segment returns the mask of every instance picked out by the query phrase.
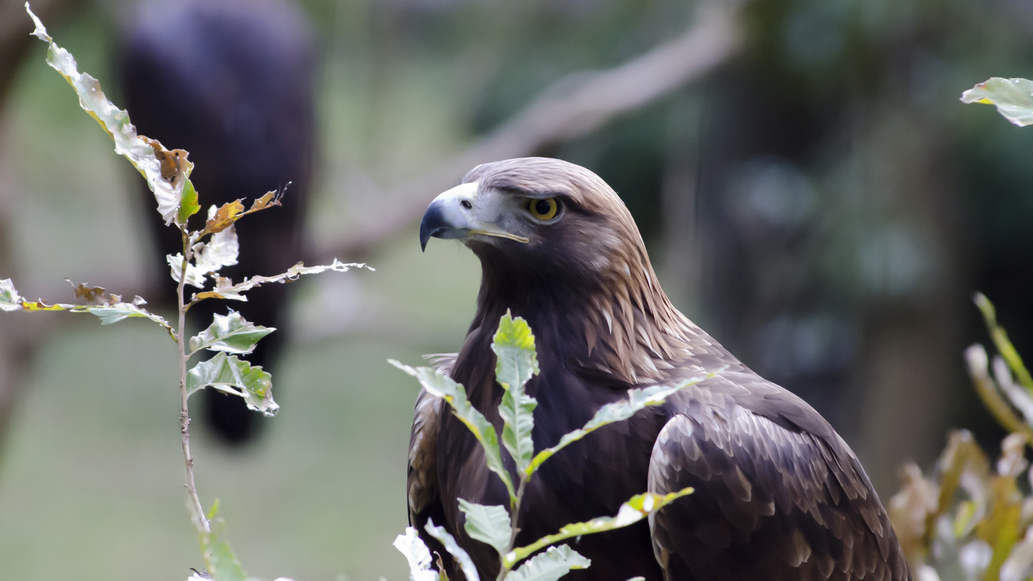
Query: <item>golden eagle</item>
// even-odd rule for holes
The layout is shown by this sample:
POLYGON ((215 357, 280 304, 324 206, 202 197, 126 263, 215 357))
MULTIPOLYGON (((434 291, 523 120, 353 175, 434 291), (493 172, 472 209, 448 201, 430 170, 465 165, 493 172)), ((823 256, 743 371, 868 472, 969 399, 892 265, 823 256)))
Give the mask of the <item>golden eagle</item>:
MULTIPOLYGON (((674 307, 660 287, 635 222, 617 194, 600 177, 582 167, 554 159, 521 158, 480 165, 466 175, 462 184, 433 199, 419 229, 423 248, 431 237, 462 240, 481 260, 482 276, 476 314, 459 353, 438 363, 466 389, 471 402, 501 431, 498 407, 504 390, 494 381, 495 357, 490 347, 500 317, 508 311, 527 320, 536 335, 540 373, 527 384, 527 392, 537 399, 533 437, 536 450, 555 445, 562 435, 584 425, 601 406, 626 397, 626 390, 717 371, 716 375, 669 398, 664 405, 645 409, 626 422, 611 425, 562 450, 530 479, 521 505, 519 547, 570 523, 615 513, 622 502, 643 491, 665 494, 691 486, 696 491, 634 526, 571 541, 577 551, 593 561, 589 569, 572 573, 571 578, 623 581, 637 575, 650 580, 734 581, 741 580, 910 580, 903 554, 884 509, 856 456, 829 424, 802 399, 755 374, 674 307)), ((508 507, 505 485, 486 468, 482 448, 438 398, 419 393, 409 449, 408 503, 410 523, 444 559, 451 579, 462 577, 441 546, 422 531, 429 517, 444 526, 470 554, 483 580, 496 577, 500 566, 494 549, 467 536, 457 499, 508 507)))

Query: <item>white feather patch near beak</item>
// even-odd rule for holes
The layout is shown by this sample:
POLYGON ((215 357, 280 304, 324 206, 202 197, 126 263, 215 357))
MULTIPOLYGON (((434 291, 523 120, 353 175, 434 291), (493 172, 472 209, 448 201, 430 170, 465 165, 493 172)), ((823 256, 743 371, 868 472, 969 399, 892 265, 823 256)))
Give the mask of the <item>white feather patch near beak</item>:
POLYGON ((507 232, 493 224, 480 221, 476 217, 478 198, 478 183, 465 183, 444 192, 436 197, 430 204, 423 217, 420 232, 421 245, 424 249, 430 237, 446 239, 465 239, 472 235, 482 235, 508 239, 523 243, 529 242, 528 238, 507 232))

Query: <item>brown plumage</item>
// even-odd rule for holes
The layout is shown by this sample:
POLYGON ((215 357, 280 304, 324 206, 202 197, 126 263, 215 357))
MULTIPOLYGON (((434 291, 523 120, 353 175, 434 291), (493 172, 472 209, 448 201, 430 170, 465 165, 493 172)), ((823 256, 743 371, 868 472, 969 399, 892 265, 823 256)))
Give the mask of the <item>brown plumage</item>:
MULTIPOLYGON (((592 171, 558 160, 527 157, 477 166, 458 187, 434 199, 421 224, 421 244, 433 237, 460 239, 480 258, 483 273, 476 315, 458 355, 439 357, 439 365, 466 388, 474 405, 501 430, 497 408, 503 392, 494 380, 495 357, 489 346, 501 315, 509 310, 527 320, 536 336, 541 373, 530 381, 526 391, 538 400, 533 437, 536 450, 555 444, 562 435, 581 426, 603 405, 623 398, 629 388, 669 382, 719 370, 716 376, 678 393, 661 406, 645 409, 626 422, 611 425, 562 450, 533 477, 525 492, 517 544, 526 544, 569 523, 614 513, 624 499, 647 490, 663 494, 691 486, 697 490, 649 519, 625 529, 581 538, 572 547, 593 561, 589 569, 572 573, 571 578, 623 581, 636 575, 651 580, 903 580, 912 578, 885 512, 855 455, 824 419, 798 397, 756 375, 674 308, 659 285, 635 223, 616 193, 592 171)), ((486 469, 480 447, 462 424, 443 409, 440 401, 422 392, 418 397, 409 454, 408 497, 410 522, 444 558, 451 578, 461 578, 443 549, 422 531, 428 518, 444 525, 470 554, 484 579, 496 576, 499 565, 493 549, 466 536, 457 498, 485 504, 507 505, 503 484, 486 469)))

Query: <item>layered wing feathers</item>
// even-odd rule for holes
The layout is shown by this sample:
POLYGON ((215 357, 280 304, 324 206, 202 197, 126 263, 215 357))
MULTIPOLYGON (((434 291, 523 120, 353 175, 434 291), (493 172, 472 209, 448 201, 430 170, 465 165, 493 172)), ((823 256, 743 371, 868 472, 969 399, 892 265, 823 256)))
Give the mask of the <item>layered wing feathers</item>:
POLYGON ((733 382, 721 376, 691 389, 672 402, 673 415, 655 441, 650 461, 648 490, 663 495, 692 485, 696 492, 650 518, 654 551, 667 579, 712 580, 910 580, 902 553, 880 502, 850 449, 820 417, 797 397, 755 376, 754 384, 733 382), (797 423, 816 423, 803 430, 797 423))

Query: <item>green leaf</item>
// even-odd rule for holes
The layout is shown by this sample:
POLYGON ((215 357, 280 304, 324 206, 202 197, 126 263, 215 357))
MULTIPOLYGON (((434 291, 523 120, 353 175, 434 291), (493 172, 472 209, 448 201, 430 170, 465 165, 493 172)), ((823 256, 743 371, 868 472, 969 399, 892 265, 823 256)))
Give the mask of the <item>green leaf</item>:
POLYGON ((503 443, 516 462, 518 469, 522 472, 526 471, 534 455, 534 449, 532 435, 534 425, 533 412, 537 405, 537 400, 523 393, 522 389, 510 389, 504 393, 499 409, 500 415, 504 421, 503 434, 503 443))
POLYGON ((187 208, 181 209, 184 193, 193 164, 188 161, 186 152, 179 150, 168 151, 159 142, 139 136, 126 111, 118 108, 107 99, 97 80, 88 74, 79 72, 74 57, 67 51, 54 43, 42 23, 25 3, 26 10, 36 25, 32 34, 48 44, 47 62, 70 83, 78 95, 81 107, 97 121, 115 142, 115 152, 127 158, 146 179, 158 202, 158 209, 167 225, 175 221, 182 226, 196 202, 187 201, 187 208))
POLYGON ((413 368, 390 358, 389 363, 416 378, 425 389, 434 396, 442 398, 451 406, 456 417, 465 424, 481 445, 484 451, 487 467, 498 475, 505 485, 512 503, 516 503, 516 495, 510 475, 503 465, 496 431, 493 425, 476 409, 469 403, 464 387, 430 367, 413 368))
POLYGON ((592 562, 566 545, 556 547, 549 547, 546 551, 530 559, 518 569, 509 574, 506 578, 512 581, 556 581, 574 569, 587 569, 592 562))
POLYGON ((536 356, 535 338, 525 320, 521 317, 513 318, 508 311, 501 318, 498 329, 493 339, 492 348, 497 357, 496 368, 496 377, 501 386, 507 390, 517 387, 521 387, 540 372, 536 356))
POLYGON ((221 352, 208 360, 199 363, 187 373, 187 387, 189 394, 209 386, 224 392, 242 397, 250 409, 261 412, 267 416, 274 416, 280 407, 273 400, 271 392, 271 375, 263 370, 260 366, 255 366, 234 356, 229 356, 221 352))
POLYGON ((213 581, 245 581, 247 577, 240 563, 227 543, 219 538, 213 530, 212 532, 201 533, 201 546, 205 565, 213 581))
MULTIPOLYGON (((216 517, 220 505, 217 499, 208 513, 208 518, 213 526, 209 531, 200 531, 200 538, 203 557, 208 573, 213 581, 244 581, 247 577, 228 544, 219 538, 224 522, 216 517)), ((199 515, 193 515, 200 523, 199 515)))
POLYGON ((996 320, 995 308, 986 296, 981 293, 976 293, 972 298, 982 313, 987 327, 996 348, 1013 372, 1021 385, 1033 394, 1033 378, 1023 362, 1019 354, 1009 339, 1003 327, 999 326, 996 320))
POLYGON ((486 506, 470 502, 459 498, 459 508, 466 516, 464 527, 467 533, 471 538, 485 543, 495 548, 501 558, 508 551, 512 533, 512 526, 509 514, 503 506, 486 506))
POLYGON ((393 544, 405 557, 409 565, 411 581, 439 581, 439 574, 432 567, 432 558, 429 550, 423 541, 419 538, 417 528, 407 527, 405 533, 397 536, 393 544))
POLYGON ((432 519, 428 519, 425 529, 429 534, 439 541, 460 565, 461 570, 466 577, 467 581, 480 581, 477 570, 467 552, 458 545, 453 536, 446 531, 443 527, 435 526, 432 519))
POLYGON ((540 373, 536 355, 534 337, 525 320, 519 317, 514 319, 508 311, 501 319, 492 344, 492 349, 497 356, 496 369, 496 379, 505 390, 499 410, 504 423, 502 439, 506 448, 514 459, 520 471, 524 471, 528 466, 534 454, 532 435, 534 425, 533 412, 538 402, 524 392, 524 387, 533 375, 540 373))
POLYGON ((569 524, 561 528, 559 533, 544 537, 528 546, 515 549, 503 558, 503 565, 509 567, 544 547, 552 545, 569 538, 613 530, 633 524, 677 499, 693 492, 692 487, 665 495, 646 493, 636 495, 620 506, 616 517, 601 517, 585 522, 569 524))
POLYGON ((198 202, 198 195, 191 181, 186 179, 180 204, 177 216, 177 223, 182 224, 186 224, 189 217, 195 214, 200 210, 200 206, 198 202))
POLYGON ((1014 124, 1021 127, 1033 124, 1033 81, 1021 78, 1014 78, 1010 79, 995 77, 976 85, 962 94, 961 100, 965 103, 973 103, 992 104, 996 106, 999 113, 1014 124))
POLYGON ((231 310, 228 316, 214 315, 212 324, 205 330, 189 340, 189 347, 192 354, 203 349, 239 354, 247 354, 252 352, 258 341, 275 330, 275 328, 259 326, 247 321, 238 313, 231 310))
POLYGON ((564 447, 584 437, 593 431, 606 425, 628 419, 637 412, 646 407, 658 405, 664 402, 666 398, 681 390, 714 375, 713 373, 707 375, 689 379, 675 385, 660 385, 637 389, 628 390, 628 399, 604 405, 596 413, 593 417, 584 427, 564 435, 555 446, 541 451, 533 458, 525 472, 529 476, 535 472, 543 463, 564 447))
POLYGON ((90 307, 90 306, 81 307, 77 306, 70 309, 74 312, 88 312, 100 318, 101 324, 107 325, 122 321, 127 318, 148 318, 160 324, 166 324, 163 318, 152 314, 134 304, 124 303, 116 303, 111 305, 90 307))

